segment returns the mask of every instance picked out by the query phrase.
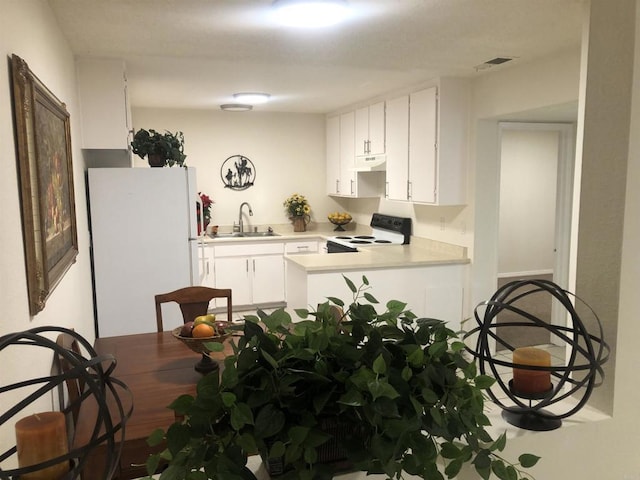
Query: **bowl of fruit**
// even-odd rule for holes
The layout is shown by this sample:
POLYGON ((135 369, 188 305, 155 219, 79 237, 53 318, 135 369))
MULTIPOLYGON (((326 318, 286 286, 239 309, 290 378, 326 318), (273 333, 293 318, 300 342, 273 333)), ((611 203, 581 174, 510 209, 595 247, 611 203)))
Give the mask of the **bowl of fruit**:
POLYGON ((351 222, 352 218, 350 214, 346 212, 333 212, 328 215, 328 219, 332 224, 336 225, 335 231, 345 231, 343 226, 351 222))
POLYGON ((212 342, 221 343, 226 339, 231 336, 231 332, 227 329, 231 326, 230 322, 224 321, 216 321, 214 314, 206 314, 195 318, 193 322, 187 322, 183 325, 172 330, 172 335, 183 343, 196 353, 202 354, 204 362, 208 363, 211 361, 204 360, 204 356, 208 358, 211 350, 207 345, 212 342))

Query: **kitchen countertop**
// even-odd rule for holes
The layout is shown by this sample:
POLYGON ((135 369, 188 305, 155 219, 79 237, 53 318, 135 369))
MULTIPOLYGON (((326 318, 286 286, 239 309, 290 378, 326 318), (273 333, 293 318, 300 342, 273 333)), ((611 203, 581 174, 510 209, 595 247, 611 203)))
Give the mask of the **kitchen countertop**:
MULTIPOLYGON (((401 268, 453 264, 469 264, 466 247, 436 241, 425 238, 412 236, 410 245, 358 246, 358 253, 310 254, 299 254, 285 255, 285 259, 308 272, 321 272, 378 269, 383 268, 401 268)), ((320 238, 324 241, 329 237, 338 235, 342 233, 346 235, 365 235, 371 232, 370 226, 351 224, 347 225, 345 232, 335 232, 333 223, 312 223, 305 232, 293 232, 291 224, 271 225, 277 235, 264 237, 230 237, 221 238, 203 237, 206 244, 248 242, 278 242, 296 240, 303 240, 307 238, 320 238)))
MULTIPOLYGON (((307 231, 303 232, 294 232, 292 224, 280 224, 276 225, 260 226, 258 231, 265 231, 270 226, 277 235, 260 237, 223 237, 219 238, 208 236, 208 235, 201 237, 205 243, 242 242, 265 241, 279 241, 302 240, 309 238, 320 237, 323 241, 332 236, 336 236, 342 233, 346 235, 365 235, 371 233, 371 227, 367 225, 348 224, 345 228, 346 232, 337 232, 333 230, 337 227, 329 222, 321 223, 314 222, 307 227, 307 231)), ((231 228, 220 228, 220 233, 231 233, 231 228)))
POLYGON ((286 255, 285 258, 308 272, 323 272, 337 270, 341 271, 358 270, 366 270, 382 268, 400 268, 429 266, 447 264, 464 264, 469 263, 465 247, 458 246, 412 236, 410 245, 392 245, 365 247, 358 247, 358 253, 311 254, 299 255, 286 255))

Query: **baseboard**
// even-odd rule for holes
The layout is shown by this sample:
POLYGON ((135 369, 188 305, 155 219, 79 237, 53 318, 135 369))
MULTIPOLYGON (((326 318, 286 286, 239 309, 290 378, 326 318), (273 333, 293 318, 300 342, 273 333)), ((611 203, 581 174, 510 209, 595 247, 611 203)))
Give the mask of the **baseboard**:
POLYGON ((553 275, 553 268, 548 270, 538 270, 515 272, 506 272, 498 273, 497 277, 500 279, 504 278, 521 277, 526 277, 548 275, 553 275))

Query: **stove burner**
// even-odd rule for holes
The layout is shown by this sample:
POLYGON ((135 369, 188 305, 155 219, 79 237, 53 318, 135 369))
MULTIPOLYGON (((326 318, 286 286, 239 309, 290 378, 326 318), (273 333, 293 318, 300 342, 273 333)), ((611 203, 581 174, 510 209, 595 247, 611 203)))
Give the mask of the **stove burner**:
POLYGON ((375 242, 373 243, 393 243, 389 240, 379 239, 377 239, 373 241, 375 242))
POLYGON ((338 239, 349 240, 353 237, 347 236, 336 236, 335 238, 338 239))
POLYGON ((355 239, 357 240, 350 240, 350 243, 355 244, 369 244, 373 242, 366 240, 359 240, 355 239))
POLYGON ((376 237, 373 236, 367 235, 360 235, 353 238, 357 239, 368 240, 372 240, 376 237))

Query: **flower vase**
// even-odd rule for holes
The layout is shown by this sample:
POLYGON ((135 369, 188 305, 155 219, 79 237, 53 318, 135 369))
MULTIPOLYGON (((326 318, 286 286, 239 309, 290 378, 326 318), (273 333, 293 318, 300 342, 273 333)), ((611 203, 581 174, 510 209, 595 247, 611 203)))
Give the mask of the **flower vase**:
POLYGON ((306 222, 304 216, 294 216, 293 218, 292 216, 293 228, 294 232, 305 232, 306 230, 306 222))

